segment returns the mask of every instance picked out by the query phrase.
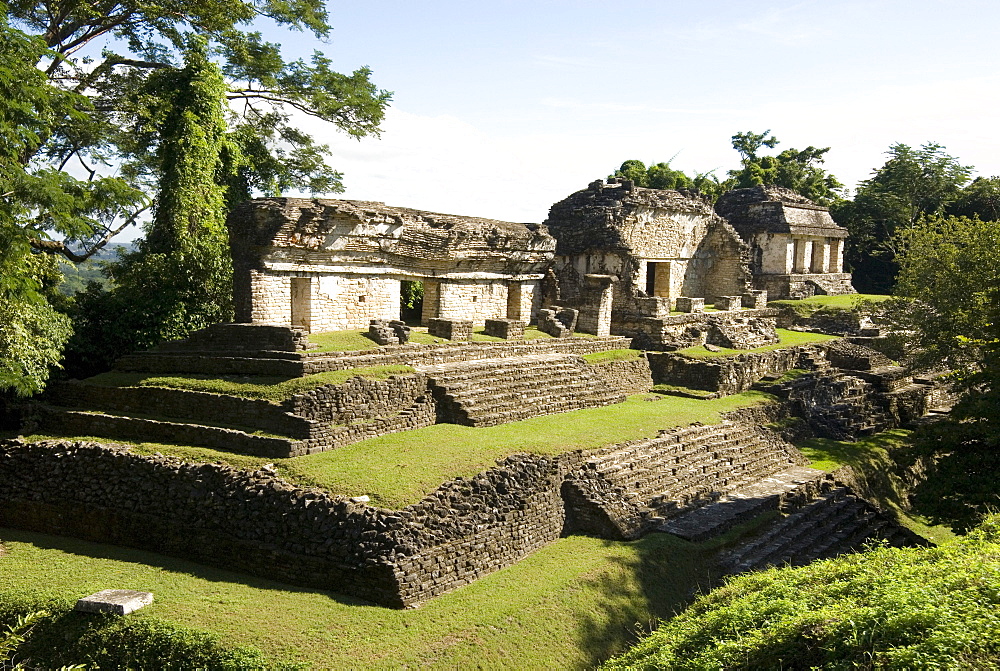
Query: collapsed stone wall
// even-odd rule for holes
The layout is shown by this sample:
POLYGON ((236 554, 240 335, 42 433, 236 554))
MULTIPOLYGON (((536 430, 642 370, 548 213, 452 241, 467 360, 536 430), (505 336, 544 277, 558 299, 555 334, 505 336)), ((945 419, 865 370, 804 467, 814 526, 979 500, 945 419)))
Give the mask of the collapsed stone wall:
POLYGON ((729 347, 750 348, 776 341, 774 334, 774 317, 778 314, 771 308, 671 315, 653 317, 632 313, 616 315, 612 322, 612 333, 630 334, 641 348, 651 350, 671 350, 708 343, 729 347))

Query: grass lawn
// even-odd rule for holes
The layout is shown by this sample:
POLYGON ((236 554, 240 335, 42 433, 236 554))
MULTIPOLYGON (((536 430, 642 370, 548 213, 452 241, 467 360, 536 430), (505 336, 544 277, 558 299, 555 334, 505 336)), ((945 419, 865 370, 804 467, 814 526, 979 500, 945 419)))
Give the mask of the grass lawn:
POLYGON ((867 491, 862 494, 874 498, 876 502, 896 515, 900 522, 915 532, 937 543, 948 541, 955 537, 948 527, 928 525, 925 520, 908 512, 907 502, 909 490, 891 453, 906 447, 909 443, 912 432, 904 429, 894 429, 861 439, 855 442, 818 438, 802 441, 797 446, 811 461, 811 467, 831 472, 845 465, 851 466, 867 491))
POLYGON ((293 378, 283 377, 227 375, 214 377, 198 374, 166 376, 144 373, 134 373, 114 371, 98 375, 88 379, 86 383, 98 386, 121 387, 139 386, 148 387, 162 387, 214 393, 253 399, 260 399, 278 403, 297 394, 325 385, 337 385, 357 376, 383 380, 391 376, 413 373, 414 368, 404 365, 385 365, 332 371, 293 378))
MULTIPOLYGON (((246 456, 204 448, 149 443, 131 444, 136 452, 169 454, 193 462, 224 462, 240 468, 257 468, 272 461, 282 476, 300 485, 321 487, 333 493, 351 496, 369 495, 374 505, 395 509, 414 503, 444 482, 459 476, 470 477, 493 466, 497 460, 518 452, 554 455, 578 449, 593 449, 625 441, 656 436, 659 430, 700 421, 706 423, 719 422, 719 413, 771 400, 768 395, 753 391, 712 400, 671 397, 655 394, 633 395, 622 404, 542 416, 492 427, 473 427, 443 424, 377 437, 318 454, 286 459, 270 459, 246 456)), ((31 436, 32 441, 46 436, 31 436)))
POLYGON ((768 303, 768 307, 789 307, 802 316, 806 316, 818 310, 823 309, 837 310, 841 309, 846 310, 852 309, 862 300, 881 302, 892 297, 888 295, 866 294, 846 294, 833 296, 815 296, 807 299, 793 300, 789 299, 772 301, 768 303))
POLYGON ((667 617, 684 606, 694 585, 705 579, 722 540, 696 545, 665 534, 652 534, 637 542, 623 543, 578 536, 561 539, 515 564, 409 611, 374 607, 352 598, 251 577, 148 552, 11 529, 0 529, 8 554, 1 560, 0 591, 28 596, 78 598, 107 587, 153 591, 155 603, 128 617, 153 618, 218 634, 227 644, 256 646, 272 659, 304 662, 316 669, 401 668, 588 668, 621 651, 656 619, 667 617))
MULTIPOLYGON (((359 331, 349 330, 331 332, 313 333, 309 335, 310 342, 318 347, 308 350, 309 353, 342 352, 370 350, 380 346, 367 336, 367 331, 359 331)), ((452 341, 439 337, 430 335, 424 327, 412 327, 410 335, 410 342, 417 344, 433 344, 448 343, 452 341)), ((540 331, 534 326, 527 326, 524 335, 525 340, 553 338, 548 334, 540 331)), ((503 339, 489 336, 482 329, 472 334, 472 342, 508 342, 503 339)), ((591 338, 597 338, 591 334, 577 333, 574 337, 591 338)))
POLYGON ((675 353, 694 358, 705 358, 734 356, 745 353, 775 350, 800 345, 826 341, 840 337, 830 335, 777 328, 776 333, 780 339, 779 343, 746 350, 722 348, 717 352, 710 351, 699 345, 679 350, 675 353))
POLYGON ((638 358, 643 355, 643 350, 629 349, 618 349, 592 353, 583 355, 582 358, 591 364, 598 364, 621 360, 633 360, 638 358))

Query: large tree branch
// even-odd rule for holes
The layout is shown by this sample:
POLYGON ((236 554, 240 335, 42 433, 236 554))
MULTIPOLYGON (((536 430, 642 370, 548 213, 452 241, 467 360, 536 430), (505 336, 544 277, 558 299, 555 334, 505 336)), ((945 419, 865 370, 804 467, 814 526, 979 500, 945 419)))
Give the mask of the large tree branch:
POLYGON ((140 215, 150 208, 151 204, 135 212, 118 227, 113 229, 109 229, 103 237, 86 248, 80 253, 75 252, 68 247, 64 241, 58 241, 35 238, 30 239, 29 243, 32 248, 45 253, 61 255, 75 263, 81 263, 89 258, 105 246, 114 237, 130 225, 134 224, 140 215))

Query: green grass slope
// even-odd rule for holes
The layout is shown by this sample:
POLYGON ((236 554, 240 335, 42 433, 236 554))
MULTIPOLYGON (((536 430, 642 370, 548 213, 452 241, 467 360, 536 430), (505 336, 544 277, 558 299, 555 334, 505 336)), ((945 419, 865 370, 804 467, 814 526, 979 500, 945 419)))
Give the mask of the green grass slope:
POLYGON ((934 548, 898 549, 886 547, 795 568, 771 569, 738 577, 704 597, 664 625, 629 652, 605 664, 604 669, 993 669, 1000 668, 1000 517, 994 516, 971 536, 934 548))
POLYGON ((274 661, 302 662, 315 669, 405 668, 586 669, 626 649, 646 625, 681 608, 698 582, 705 580, 720 543, 696 545, 659 533, 630 544, 577 536, 567 537, 541 549, 516 564, 410 610, 389 610, 336 594, 300 588, 147 552, 10 529, 0 529, 8 554, 0 560, 0 603, 14 594, 20 599, 77 598, 110 587, 153 591, 156 602, 124 620, 147 620, 211 634, 230 646, 252 646, 274 661))

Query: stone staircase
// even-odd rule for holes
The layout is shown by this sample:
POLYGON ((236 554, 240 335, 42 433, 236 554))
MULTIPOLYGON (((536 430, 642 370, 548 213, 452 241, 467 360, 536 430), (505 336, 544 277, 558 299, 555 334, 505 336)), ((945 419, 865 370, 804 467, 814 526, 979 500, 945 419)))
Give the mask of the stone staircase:
POLYGON ((833 367, 822 367, 808 374, 787 382, 776 384, 759 384, 754 387, 788 400, 792 405, 794 414, 805 417, 817 435, 842 440, 855 440, 859 437, 870 435, 894 426, 893 418, 886 412, 884 395, 873 393, 873 385, 864 379, 833 367))
POLYGON ((580 357, 555 354, 538 354, 500 359, 486 359, 416 367, 418 371, 428 376, 436 399, 441 420, 457 424, 480 427, 522 420, 539 415, 559 413, 584 408, 603 406, 625 401, 625 395, 610 388, 598 378, 580 357))
POLYGON ((751 520, 769 511, 785 510, 806 504, 834 486, 828 474, 817 469, 797 466, 764 478, 742 489, 728 493, 716 501, 675 518, 660 527, 658 531, 672 534, 692 542, 700 542, 721 535, 734 526, 751 520))
POLYGON ((860 550, 869 542, 883 540, 896 547, 928 544, 928 542, 897 523, 843 486, 835 486, 795 512, 782 519, 763 534, 723 556, 719 566, 727 573, 737 573, 788 564, 798 566, 822 559, 860 550))
MULTIPOLYGON (((813 469, 793 470, 805 461, 799 452, 768 430, 742 422, 725 421, 715 425, 694 425, 664 432, 657 438, 618 445, 588 457, 575 472, 569 475, 563 493, 573 514, 569 530, 587 531, 611 538, 628 539, 662 528, 667 520, 773 478, 769 484, 778 494, 789 486, 794 488, 820 476, 813 469)), ((766 486, 746 498, 769 499, 766 486)), ((743 519, 735 509, 737 519, 743 519)), ((744 510, 744 516, 753 514, 744 510)))

